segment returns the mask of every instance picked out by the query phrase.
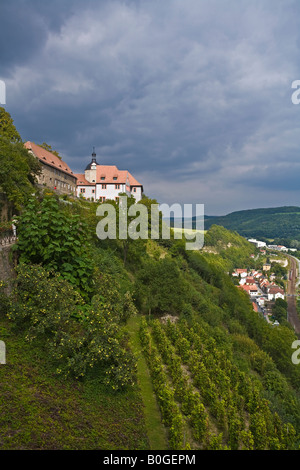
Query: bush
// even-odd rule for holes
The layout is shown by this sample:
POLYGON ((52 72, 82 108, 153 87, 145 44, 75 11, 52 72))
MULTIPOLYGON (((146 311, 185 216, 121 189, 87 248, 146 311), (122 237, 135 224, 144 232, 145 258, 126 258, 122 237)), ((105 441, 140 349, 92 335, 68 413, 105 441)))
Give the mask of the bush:
POLYGON ((8 309, 9 301, 5 291, 6 287, 6 283, 5 282, 0 280, 0 314, 6 314, 8 309))
POLYGON ((29 199, 25 208, 18 220, 18 241, 17 246, 19 254, 19 260, 24 263, 41 264, 48 269, 52 269, 57 271, 79 291, 86 299, 90 298, 93 293, 92 283, 93 269, 93 260, 88 255, 89 243, 89 230, 88 225, 83 222, 78 214, 69 214, 66 208, 60 206, 56 197, 51 195, 45 195, 41 202, 34 198, 29 199))
POLYGON ((78 292, 60 274, 47 270, 41 266, 21 264, 18 268, 17 283, 12 299, 8 316, 18 326, 27 329, 27 338, 30 342, 36 339, 42 339, 45 346, 49 351, 52 360, 57 367, 57 373, 67 375, 72 374, 77 378, 85 376, 95 365, 100 365, 105 373, 104 382, 114 390, 133 384, 135 365, 132 355, 126 346, 125 339, 118 325, 118 320, 102 296, 94 296, 90 304, 86 304, 78 292))

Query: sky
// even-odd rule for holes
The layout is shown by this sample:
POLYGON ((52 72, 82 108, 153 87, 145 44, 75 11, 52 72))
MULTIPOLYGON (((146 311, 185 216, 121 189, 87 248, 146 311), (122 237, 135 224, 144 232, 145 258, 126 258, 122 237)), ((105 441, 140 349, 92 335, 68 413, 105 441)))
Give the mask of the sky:
POLYGON ((49 144, 58 152, 75 173, 83 173, 95 146, 97 162, 129 170, 143 186, 146 195, 164 204, 203 204, 207 215, 223 215, 237 210, 300 204, 300 105, 292 103, 292 83, 300 78, 300 0, 4 0, 0 0, 0 80, 4 81, 6 89, 5 109, 10 113, 23 140, 49 144))

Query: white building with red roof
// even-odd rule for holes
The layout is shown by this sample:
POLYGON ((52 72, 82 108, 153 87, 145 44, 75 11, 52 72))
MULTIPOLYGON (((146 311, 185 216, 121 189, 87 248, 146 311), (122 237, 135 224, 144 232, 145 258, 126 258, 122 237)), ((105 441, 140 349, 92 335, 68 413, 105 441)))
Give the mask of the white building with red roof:
POLYGON ((114 165, 101 165, 96 162, 96 155, 93 151, 91 163, 87 165, 84 174, 74 174, 77 178, 77 197, 81 196, 87 199, 103 202, 107 200, 118 200, 120 193, 126 193, 128 196, 133 195, 137 202, 141 200, 143 192, 143 187, 132 175, 128 170, 120 170, 114 165))
POLYGON ((240 285, 238 287, 246 292, 251 296, 257 296, 258 294, 258 289, 256 285, 240 285))
POLYGON ((279 298, 283 299, 285 298, 285 294, 283 289, 275 285, 270 287, 269 286, 267 294, 269 302, 271 300, 275 300, 279 298))

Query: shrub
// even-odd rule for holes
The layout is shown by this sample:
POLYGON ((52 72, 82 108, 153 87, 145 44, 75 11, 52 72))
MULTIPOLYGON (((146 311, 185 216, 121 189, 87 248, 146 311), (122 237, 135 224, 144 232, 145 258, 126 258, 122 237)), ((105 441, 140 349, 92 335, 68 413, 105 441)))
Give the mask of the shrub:
POLYGON ((60 207, 58 200, 52 194, 44 196, 41 202, 34 198, 29 199, 25 208, 18 220, 18 241, 17 246, 19 254, 19 260, 24 263, 41 264, 48 269, 52 269, 58 272, 78 290, 87 299, 92 295, 93 291, 92 287, 93 265, 92 259, 88 255, 88 242, 89 230, 87 225, 83 222, 78 214, 68 213, 64 207, 60 207))
POLYGON ((6 287, 6 283, 5 282, 0 280, 0 314, 5 314, 7 313, 8 305, 8 298, 5 291, 6 287))
POLYGON ((78 292, 60 274, 47 270, 41 266, 21 264, 18 268, 17 283, 12 299, 8 316, 18 326, 27 329, 27 339, 31 341, 37 338, 42 339, 53 361, 57 366, 57 373, 67 375, 72 374, 77 378, 85 376, 87 372, 96 365, 100 365, 105 371, 105 377, 104 382, 115 390, 132 384, 135 370, 135 364, 132 356, 126 345, 125 339, 119 327, 115 316, 102 296, 94 296, 91 304, 86 304, 78 292))

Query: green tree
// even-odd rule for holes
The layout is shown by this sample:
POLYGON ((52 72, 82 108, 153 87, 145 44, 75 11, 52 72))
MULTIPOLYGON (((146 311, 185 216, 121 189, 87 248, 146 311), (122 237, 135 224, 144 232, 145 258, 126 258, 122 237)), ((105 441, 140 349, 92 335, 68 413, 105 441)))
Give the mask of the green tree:
MULTIPOLYGON (((97 217, 101 210, 98 221, 101 226, 101 233, 104 231, 108 232, 110 228, 114 232, 115 239, 109 242, 110 247, 115 244, 117 248, 121 250, 123 259, 124 266, 126 266, 130 253, 130 261, 137 262, 144 253, 145 253, 146 247, 145 241, 146 235, 142 230, 144 225, 139 222, 140 215, 129 215, 134 205, 138 212, 139 208, 133 195, 129 197, 126 193, 119 193, 120 199, 118 203, 112 200, 108 200, 102 203, 104 211, 100 205, 97 217)), ((101 239, 100 243, 105 245, 101 239)))
POLYGON ((22 143, 22 141, 21 137, 14 124, 14 122, 10 114, 2 107, 0 107, 0 139, 3 138, 7 140, 12 143, 22 143))
POLYGON ((279 323, 286 322, 287 320, 287 302, 284 300, 279 298, 275 300, 275 304, 272 309, 272 314, 275 319, 278 320, 279 323))
POLYGON ((114 390, 120 389, 132 384, 134 377, 135 361, 127 345, 126 339, 118 323, 119 319, 109 305, 101 296, 95 295, 90 303, 86 304, 76 289, 58 273, 50 271, 39 265, 33 265, 19 264, 16 288, 11 298, 11 303, 8 316, 19 327, 26 330, 26 339, 30 341, 39 339, 47 349, 53 362, 57 367, 56 373, 66 375, 72 374, 77 378, 85 376, 93 367, 100 366, 102 370, 102 379, 104 383, 114 390))
POLYGON ((34 189, 33 185, 36 181, 36 177, 41 171, 40 163, 34 156, 30 154, 23 144, 20 136, 13 123, 13 120, 4 108, 0 108, 0 191, 6 194, 8 200, 14 203, 19 210, 34 189))
POLYGON ((92 282, 93 268, 93 262, 88 253, 89 228, 80 218, 78 214, 74 213, 69 214, 65 208, 61 206, 55 196, 50 194, 45 196, 41 202, 34 198, 30 198, 18 221, 18 242, 16 247, 19 254, 19 261, 27 263, 41 264, 49 269, 53 269, 61 273, 64 278, 69 281, 72 285, 76 286, 84 297, 90 296, 94 291, 92 282))
POLYGON ((143 268, 139 271, 137 284, 139 300, 143 307, 146 308, 149 314, 154 313, 180 313, 185 299, 185 293, 184 284, 182 280, 180 271, 175 260, 169 258, 165 258, 158 261, 149 260, 145 263, 143 268))
POLYGON ((61 157, 58 152, 52 149, 51 145, 50 145, 45 142, 43 142, 43 143, 39 145, 39 146, 52 153, 56 156, 61 160, 61 157))

